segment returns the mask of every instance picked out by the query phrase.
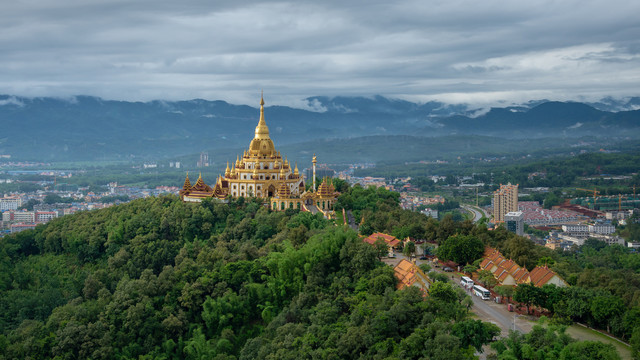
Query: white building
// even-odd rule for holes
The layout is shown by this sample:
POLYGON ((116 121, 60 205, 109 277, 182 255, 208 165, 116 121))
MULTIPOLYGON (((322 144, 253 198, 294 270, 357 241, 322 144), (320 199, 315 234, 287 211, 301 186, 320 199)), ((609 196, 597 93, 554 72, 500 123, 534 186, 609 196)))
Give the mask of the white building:
POLYGON ((57 217, 58 213, 54 211, 39 211, 35 212, 35 222, 41 223, 45 223, 57 217))
POLYGON ((566 225, 562 225, 562 229, 564 233, 570 236, 584 238, 589 236, 590 230, 590 226, 585 224, 570 224, 566 225))
POLYGON ((428 208, 421 211, 421 212, 427 216, 436 219, 438 219, 438 210, 428 208))
POLYGON ((2 215, 2 221, 5 223, 45 223, 57 217, 58 217, 58 213, 54 211, 16 211, 12 210, 10 211, 5 211, 2 215))
POLYGON ((17 210, 21 205, 22 207, 22 199, 19 197, 3 197, 5 198, 0 198, 0 211, 11 210, 17 210))
POLYGON ((589 225, 589 231, 590 233, 601 234, 606 235, 614 233, 616 229, 615 228, 611 223, 599 222, 597 222, 593 225, 589 225))
POLYGON ((626 242, 624 239, 618 236, 596 234, 591 236, 589 237, 591 237, 607 243, 607 245, 612 245, 616 244, 620 245, 625 246, 626 242))

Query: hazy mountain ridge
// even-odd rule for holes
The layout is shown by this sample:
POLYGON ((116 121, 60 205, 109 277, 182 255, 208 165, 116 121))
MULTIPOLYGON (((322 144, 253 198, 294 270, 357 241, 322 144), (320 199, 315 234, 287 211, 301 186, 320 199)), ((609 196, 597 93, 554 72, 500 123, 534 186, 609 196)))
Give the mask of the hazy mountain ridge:
MULTIPOLYGON (((206 100, 133 102, 105 100, 87 95, 67 99, 51 98, 26 98, 0 94, 0 154, 11 154, 13 158, 50 161, 172 157, 212 149, 225 149, 246 146, 251 138, 259 116, 258 107, 206 100)), ((479 109, 463 104, 454 105, 433 101, 421 104, 379 96, 371 97, 318 97, 307 98, 308 110, 281 106, 266 106, 265 115, 273 139, 279 146, 322 139, 358 138, 363 136, 390 135, 439 136, 460 134, 521 138, 599 136, 621 136, 640 137, 640 109, 614 112, 597 109, 590 104, 572 102, 532 101, 525 104, 501 108, 479 109)), ((632 109, 640 104, 640 97, 623 100, 603 99, 598 105, 604 108, 632 109)))

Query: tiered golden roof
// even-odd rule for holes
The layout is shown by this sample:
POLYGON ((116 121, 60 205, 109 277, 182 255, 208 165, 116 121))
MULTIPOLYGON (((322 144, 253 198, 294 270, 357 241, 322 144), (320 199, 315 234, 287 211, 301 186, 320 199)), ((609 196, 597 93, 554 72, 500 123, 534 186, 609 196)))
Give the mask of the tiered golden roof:
MULTIPOLYGON (((329 180, 325 179, 321 187, 307 192, 305 188, 304 180, 296 164, 294 170, 287 158, 282 156, 275 148, 274 144, 270 137, 269 129, 265 121, 264 108, 264 99, 261 95, 260 104, 260 117, 248 149, 243 151, 242 156, 237 156, 235 162, 227 163, 223 176, 218 177, 213 189, 204 183, 201 176, 193 187, 190 182, 188 176, 180 193, 181 198, 185 201, 192 201, 196 202, 206 197, 215 197, 221 199, 228 197, 254 196, 269 200, 270 207, 277 210, 296 209, 314 211, 314 207, 326 215, 331 212, 336 199, 335 189, 329 180)), ((314 166, 317 160, 314 154, 313 160, 314 166)))
POLYGON ((192 187, 189 178, 188 173, 187 173, 183 187, 183 190, 190 190, 192 187))

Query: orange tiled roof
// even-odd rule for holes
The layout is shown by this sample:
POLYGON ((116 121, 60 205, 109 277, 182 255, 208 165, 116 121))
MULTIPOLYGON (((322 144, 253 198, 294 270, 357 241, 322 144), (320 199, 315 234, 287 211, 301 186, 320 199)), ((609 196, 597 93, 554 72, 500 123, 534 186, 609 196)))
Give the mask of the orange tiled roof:
POLYGON ((480 268, 484 270, 491 264, 492 264, 492 261, 488 258, 484 258, 482 262, 480 264, 480 268))
POLYGON ((403 258, 394 268, 394 272, 396 277, 399 281, 397 288, 401 289, 408 286, 412 286, 416 281, 416 276, 417 278, 416 272, 415 265, 403 258))
POLYGON ((530 280, 535 286, 540 287, 544 285, 555 276, 558 275, 550 269, 546 266, 538 266, 533 269, 530 274, 530 280))
POLYGON ((381 233, 373 233, 368 237, 364 239, 364 241, 372 245, 379 239, 382 239, 389 246, 394 247, 400 243, 398 239, 393 236, 381 233))
POLYGON ((522 283, 529 282, 530 277, 528 272, 525 268, 521 267, 514 261, 510 259, 506 259, 500 252, 495 249, 489 248, 485 248, 485 257, 479 266, 484 270, 491 269, 495 264, 496 268, 493 273, 497 280, 501 283, 510 275, 518 283, 522 283))

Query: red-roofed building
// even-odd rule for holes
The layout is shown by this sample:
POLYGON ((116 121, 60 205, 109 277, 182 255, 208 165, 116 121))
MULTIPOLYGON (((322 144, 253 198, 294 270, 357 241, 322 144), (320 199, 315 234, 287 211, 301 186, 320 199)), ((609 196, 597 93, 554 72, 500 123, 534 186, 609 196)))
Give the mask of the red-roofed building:
POLYGON ((385 242, 390 248, 394 248, 401 244, 401 241, 394 237, 394 236, 381 233, 374 233, 369 236, 363 240, 363 241, 368 243, 372 245, 374 245, 377 240, 381 240, 385 242))
POLYGON ((411 262, 403 258, 394 268, 394 275, 399 281, 397 288, 402 289, 409 286, 416 286, 421 289, 424 294, 427 295, 431 284, 430 280, 418 266, 411 262))
POLYGON ((533 269, 530 273, 531 282, 537 287, 541 287, 546 284, 553 284, 559 287, 566 287, 569 285, 554 272, 546 266, 539 266, 533 269))
POLYGON ((511 259, 505 259, 499 251, 488 247, 485 251, 485 256, 480 265, 480 269, 490 271, 498 281, 500 285, 516 285, 526 283, 533 283, 535 286, 540 287, 546 284, 554 284, 560 287, 565 287, 569 285, 554 272, 547 267, 546 265, 542 267, 538 266, 530 272, 525 268, 520 266, 511 259))

